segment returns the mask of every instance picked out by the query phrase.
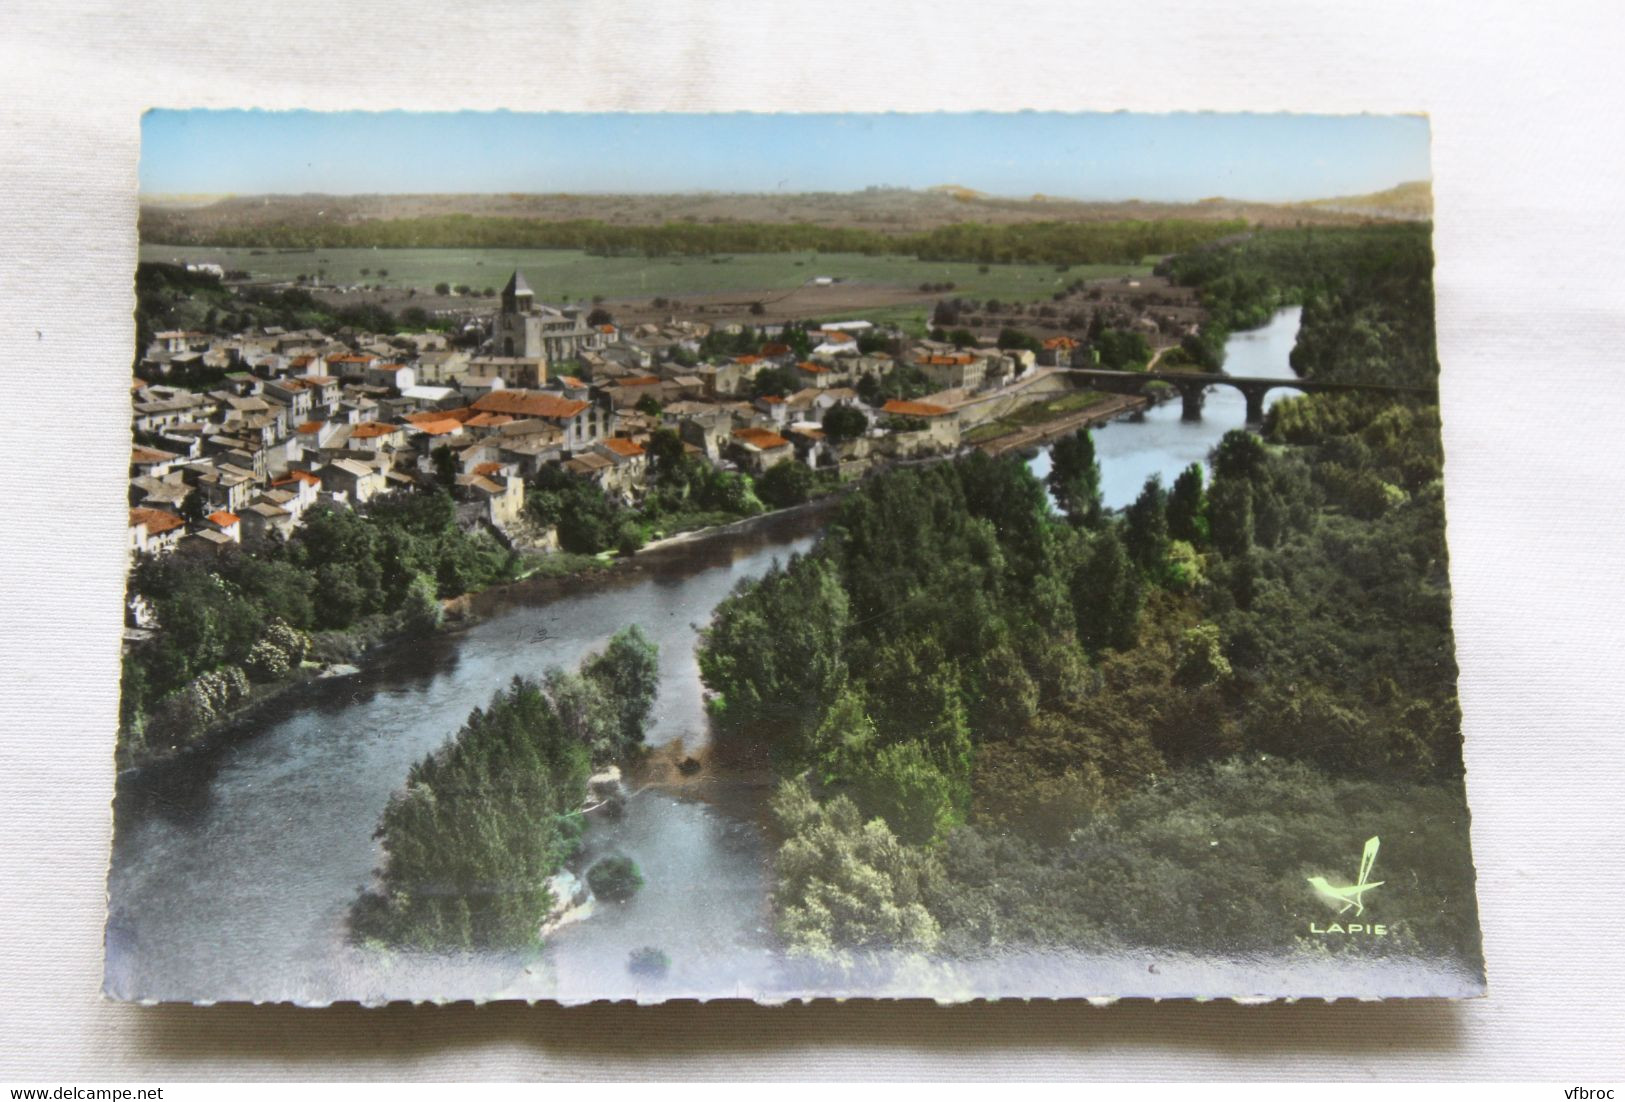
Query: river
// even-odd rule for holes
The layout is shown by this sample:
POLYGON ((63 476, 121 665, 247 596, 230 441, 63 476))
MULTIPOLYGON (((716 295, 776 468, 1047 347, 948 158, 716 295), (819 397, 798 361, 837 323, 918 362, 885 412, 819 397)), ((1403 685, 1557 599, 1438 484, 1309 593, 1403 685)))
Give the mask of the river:
POLYGON ((706 982, 767 951, 765 896, 766 851, 753 817, 726 814, 706 802, 650 789, 630 800, 623 820, 589 828, 588 847, 625 851, 647 871, 649 885, 631 904, 558 931, 541 961, 514 957, 428 958, 381 954, 346 943, 345 913, 380 858, 372 833, 390 794, 402 784, 409 766, 456 731, 472 707, 487 701, 517 674, 537 675, 550 666, 572 667, 626 624, 638 623, 660 647, 660 695, 647 740, 664 750, 703 751, 708 736, 693 631, 735 584, 812 545, 822 519, 815 512, 765 517, 730 534, 652 553, 638 571, 560 599, 550 584, 512 586, 476 597, 474 627, 387 652, 352 679, 310 683, 307 699, 292 703, 254 736, 139 779, 121 778, 110 889, 106 989, 116 996, 147 999, 287 999, 302 1002, 477 995, 522 988, 537 997, 578 997, 618 981, 628 988, 627 952, 646 943, 677 950, 667 987, 706 982))
MULTIPOLYGON (((112 996, 142 1000, 367 1001, 510 997, 578 1002, 601 998, 792 997, 812 982, 786 973, 769 926, 770 851, 760 812, 772 780, 760 763, 709 760, 697 778, 684 779, 670 764, 691 753, 707 758, 708 736, 693 631, 733 586, 814 543, 823 518, 802 513, 767 517, 721 535, 638 556, 636 571, 558 597, 556 586, 520 584, 477 597, 473 627, 387 651, 349 679, 313 683, 264 721, 260 733, 141 777, 121 777, 111 874, 105 989, 112 996), (408 955, 354 946, 345 937, 345 915, 380 859, 372 830, 410 767, 516 675, 568 667, 629 623, 639 623, 660 646, 661 691, 648 737, 655 759, 618 820, 594 818, 586 836, 587 856, 624 852, 642 867, 647 885, 629 904, 601 906, 551 935, 540 954, 408 955), (672 966, 662 979, 634 976, 626 968, 629 953, 647 945, 664 950, 672 966)), ((961 997, 997 994, 1262 993, 1251 965, 1164 959, 1160 969, 1080 955, 1071 969, 1048 956, 967 963, 927 981, 898 972, 884 990, 961 997)), ((1201 423, 1182 423, 1178 401, 1096 431, 1107 506, 1127 505, 1153 471, 1169 481, 1245 419, 1241 394, 1219 387, 1209 394, 1201 423)), ((1286 376, 1299 311, 1290 308, 1264 328, 1231 337, 1226 368, 1236 374, 1286 376)), ((1403 974, 1358 982, 1344 993, 1397 992, 1421 978, 1403 974)), ((838 978, 814 986, 831 993, 883 990, 838 978)), ((1032 462, 1042 475, 1047 451, 1032 462)))
MULTIPOLYGON (((1224 432, 1245 426, 1245 397, 1232 386, 1209 387, 1200 422, 1182 421, 1182 404, 1176 397, 1137 415, 1096 427, 1093 432, 1101 474, 1102 501, 1107 508, 1124 508, 1138 497, 1148 476, 1160 473, 1165 487, 1170 487, 1177 474, 1194 462, 1203 463, 1224 432)), ((1227 341, 1224 371, 1237 376, 1295 379, 1289 360, 1301 318, 1300 306, 1279 310, 1268 324, 1258 329, 1234 333, 1227 341)), ((1030 467, 1042 479, 1050 470, 1049 448, 1042 448, 1030 467)), ((1266 394, 1266 409, 1280 398, 1292 395, 1291 390, 1275 389, 1266 394)))

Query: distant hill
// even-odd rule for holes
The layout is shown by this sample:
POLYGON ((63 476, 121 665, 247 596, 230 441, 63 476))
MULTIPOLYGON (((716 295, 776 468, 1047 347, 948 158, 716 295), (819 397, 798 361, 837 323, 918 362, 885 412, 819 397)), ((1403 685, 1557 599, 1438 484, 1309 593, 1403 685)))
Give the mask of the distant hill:
POLYGON ((942 194, 961 201, 985 200, 989 197, 987 193, 958 185, 950 184, 937 185, 927 189, 930 193, 942 194))
POLYGON ((162 208, 187 208, 211 205, 232 198, 230 193, 200 193, 196 194, 164 194, 142 195, 140 201, 143 206, 162 208))
POLYGON ((1315 200, 1298 205, 1306 208, 1400 220, 1428 220, 1432 218, 1433 210, 1431 183, 1427 181, 1412 181, 1378 192, 1365 195, 1315 200))
POLYGON ((1354 225, 1375 218, 1414 218, 1415 213, 1392 213, 1374 197, 1326 200, 1305 204, 1272 204, 1215 198, 1196 203, 1073 200, 1049 195, 1002 199, 952 184, 924 190, 878 187, 847 193, 747 194, 705 193, 669 194, 551 194, 281 195, 231 196, 207 202, 205 197, 143 197, 140 234, 147 243, 210 244, 220 233, 270 227, 311 228, 457 216, 561 222, 592 221, 622 226, 656 226, 668 223, 802 225, 865 230, 882 234, 913 234, 965 223, 1004 226, 1035 222, 1071 223, 1173 220, 1243 222, 1253 226, 1354 225))

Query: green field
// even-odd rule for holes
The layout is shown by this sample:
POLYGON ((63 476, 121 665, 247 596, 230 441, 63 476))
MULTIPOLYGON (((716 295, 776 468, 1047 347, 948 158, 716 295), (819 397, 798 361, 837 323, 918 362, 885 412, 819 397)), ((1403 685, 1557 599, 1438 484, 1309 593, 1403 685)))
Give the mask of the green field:
POLYGON ((574 250, 510 249, 325 249, 293 251, 158 245, 141 246, 142 261, 216 263, 229 270, 243 270, 260 280, 294 280, 298 275, 317 276, 326 284, 370 284, 427 290, 439 283, 466 284, 477 292, 502 286, 515 268, 522 269, 539 299, 554 302, 590 299, 595 296, 616 299, 732 292, 789 291, 817 277, 827 276, 858 285, 916 288, 923 283, 955 283, 953 294, 977 298, 1042 299, 1075 280, 1148 274, 1150 265, 1073 265, 1064 272, 1045 264, 990 264, 984 273, 976 263, 923 262, 909 257, 811 253, 733 254, 714 257, 598 257, 574 250))

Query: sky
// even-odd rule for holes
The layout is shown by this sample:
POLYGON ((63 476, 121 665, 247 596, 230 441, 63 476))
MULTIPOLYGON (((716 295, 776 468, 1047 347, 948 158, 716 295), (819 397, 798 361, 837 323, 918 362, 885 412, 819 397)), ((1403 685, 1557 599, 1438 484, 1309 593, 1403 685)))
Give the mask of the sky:
POLYGON ((951 183, 1002 196, 1187 201, 1210 197, 1283 201, 1363 194, 1430 177, 1427 119, 1419 116, 1325 116, 1278 114, 872 114, 866 115, 405 113, 158 110, 144 115, 140 178, 142 195, 573 192, 598 193, 853 191, 872 186, 924 188, 951 183))

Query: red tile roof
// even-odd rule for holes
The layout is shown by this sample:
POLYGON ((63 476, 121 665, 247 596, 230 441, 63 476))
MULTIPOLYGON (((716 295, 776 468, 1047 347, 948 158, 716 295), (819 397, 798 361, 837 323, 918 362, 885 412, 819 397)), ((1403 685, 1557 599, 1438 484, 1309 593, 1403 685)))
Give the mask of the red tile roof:
POLYGON ((462 422, 455 418, 446 417, 436 420, 417 421, 413 423, 415 428, 426 435, 433 436, 444 435, 460 431, 464 426, 462 422))
POLYGON ((895 415, 913 417, 928 418, 946 415, 953 412, 945 407, 923 402, 892 399, 886 402, 883 408, 883 412, 895 415))
POLYGON ((797 363, 797 368, 804 372, 812 374, 821 374, 830 372, 830 368, 810 362, 797 363))
POLYGON ((147 508, 133 508, 128 511, 130 528, 144 523, 149 534, 156 535, 184 526, 184 520, 176 514, 162 510, 147 508))
POLYGON ((976 358, 968 354, 959 354, 957 355, 929 355, 921 357, 916 361, 921 364, 934 365, 960 365, 969 364, 976 358))
POLYGON ((553 394, 523 390, 503 390, 493 392, 474 402, 474 408, 483 413, 492 413, 557 420, 573 418, 588 408, 589 402, 565 399, 553 394))
POLYGON ((321 484, 320 478, 310 472, 297 470, 290 470, 285 478, 272 481, 272 487, 287 485, 296 482, 306 482, 319 488, 321 484))
POLYGON ((489 476, 497 473, 501 471, 506 464, 496 461, 491 461, 478 464, 474 469, 473 474, 477 476, 489 476))
POLYGON ((1080 346, 1080 342, 1067 336, 1058 336, 1044 340, 1041 345, 1046 349, 1075 349, 1080 346))
POLYGON ((792 351, 787 344, 776 342, 764 344, 760 350, 760 354, 765 357, 774 357, 787 355, 792 351))
POLYGON ((312 434, 318 432, 325 426, 326 422, 322 421, 309 421, 298 426, 295 431, 300 434, 312 434))
POLYGON ((735 439, 763 450, 789 446, 789 441, 783 437, 766 429, 755 427, 748 427, 733 430, 732 435, 735 439))
POLYGON ((212 523, 222 528, 237 524, 240 518, 231 512, 222 510, 208 515, 207 519, 212 523))
POLYGON ((423 411, 407 415, 407 422, 420 426, 427 423, 437 422, 448 419, 460 422, 466 421, 474 415, 474 409, 465 406, 447 410, 439 410, 423 411))
POLYGON ((610 450, 622 456, 629 457, 634 457, 645 453, 643 448, 632 440, 624 438, 612 438, 604 441, 604 446, 610 450))
POLYGON ((368 439, 397 433, 401 431, 401 426, 376 422, 364 422, 354 426, 350 433, 352 438, 368 439))

